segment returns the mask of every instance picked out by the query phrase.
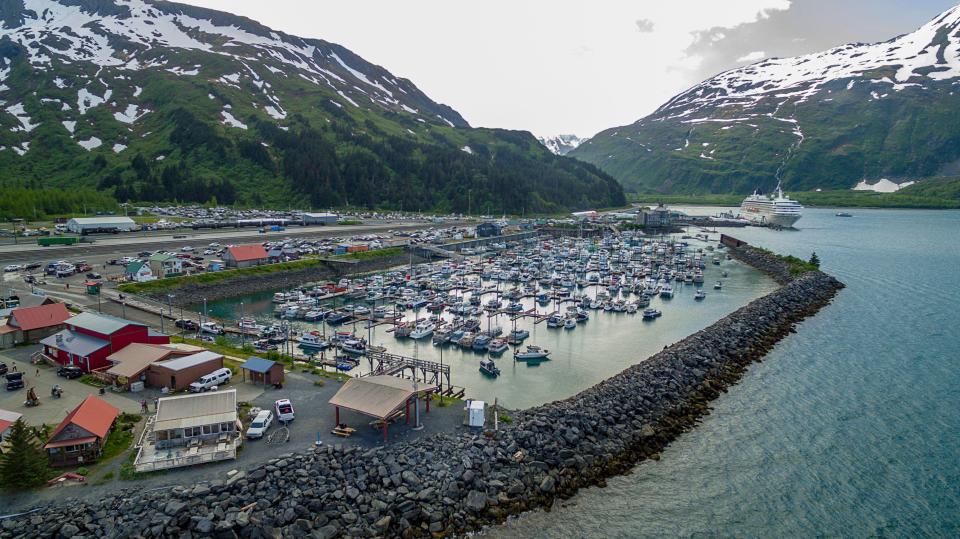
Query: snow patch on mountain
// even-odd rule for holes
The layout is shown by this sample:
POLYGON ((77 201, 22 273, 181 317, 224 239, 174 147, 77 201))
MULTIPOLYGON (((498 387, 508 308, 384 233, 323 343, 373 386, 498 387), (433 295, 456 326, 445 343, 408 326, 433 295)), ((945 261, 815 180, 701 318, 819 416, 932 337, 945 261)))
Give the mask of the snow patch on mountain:
POLYGON ((29 132, 36 128, 39 124, 33 124, 30 117, 26 112, 22 103, 17 103, 6 108, 7 112, 17 118, 21 125, 18 127, 11 128, 11 131, 20 131, 29 132))
POLYGON ((88 139, 82 140, 78 140, 77 143, 82 147, 88 151, 92 151, 92 150, 101 146, 103 141, 97 137, 93 136, 88 139))
POLYGON ((229 126, 245 130, 248 128, 247 125, 235 118, 231 113, 226 110, 222 110, 221 114, 223 118, 222 123, 229 126))
POLYGON ((557 155, 565 155, 585 142, 588 139, 582 139, 573 134, 563 134, 552 137, 546 138, 538 136, 538 140, 553 153, 557 155))
POLYGON ((881 179, 873 183, 870 183, 866 180, 862 180, 854 187, 851 189, 858 191, 869 191, 881 193, 892 193, 915 183, 914 181, 908 181, 901 183, 897 183, 887 179, 881 179))
MULTIPOLYGON (((956 6, 913 32, 885 42, 873 44, 848 44, 818 53, 784 59, 774 58, 722 73, 673 98, 653 114, 658 121, 691 115, 723 106, 735 106, 748 111, 767 97, 793 98, 797 102, 806 101, 823 91, 825 86, 835 81, 864 77, 866 73, 887 72, 891 74, 870 82, 886 85, 897 92, 909 87, 921 86, 924 80, 941 81, 960 77, 960 6, 956 6)), ((849 81, 846 86, 848 91, 853 88, 854 81, 849 81)), ((881 93, 875 92, 877 100, 883 97, 881 93)))

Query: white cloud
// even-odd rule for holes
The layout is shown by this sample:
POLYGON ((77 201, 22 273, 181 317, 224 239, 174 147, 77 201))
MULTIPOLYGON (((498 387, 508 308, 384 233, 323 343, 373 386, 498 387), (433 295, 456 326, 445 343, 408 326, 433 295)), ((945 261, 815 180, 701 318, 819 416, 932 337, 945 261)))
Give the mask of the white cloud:
POLYGON ((644 19, 642 18, 635 21, 638 31, 642 33, 648 33, 653 32, 654 28, 654 23, 649 19, 644 19))
POLYGON ((753 51, 736 59, 736 62, 741 63, 745 62, 750 63, 756 62, 765 58, 766 58, 766 53, 763 51, 753 51))

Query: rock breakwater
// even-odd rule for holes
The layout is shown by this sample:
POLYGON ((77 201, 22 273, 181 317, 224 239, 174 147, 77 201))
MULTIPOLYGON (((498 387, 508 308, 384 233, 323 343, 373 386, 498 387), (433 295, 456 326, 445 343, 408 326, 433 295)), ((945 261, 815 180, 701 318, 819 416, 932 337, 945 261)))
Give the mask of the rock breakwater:
MULTIPOLYGON (((154 492, 131 492, 103 499, 83 499, 3 521, 0 537, 319 537, 421 537, 463 534, 528 510, 549 507, 557 497, 568 497, 582 487, 604 484, 605 478, 625 472, 645 458, 656 458, 667 444, 709 412, 708 403, 740 378, 748 367, 803 320, 831 301, 843 284, 821 271, 792 275, 783 267, 784 286, 621 373, 570 398, 516 413, 509 424, 497 431, 474 434, 442 434, 413 443, 399 443, 369 450, 328 446, 317 451, 294 453, 216 480, 154 492)), ((765 271, 776 271, 777 257, 740 246, 730 252, 765 271)))

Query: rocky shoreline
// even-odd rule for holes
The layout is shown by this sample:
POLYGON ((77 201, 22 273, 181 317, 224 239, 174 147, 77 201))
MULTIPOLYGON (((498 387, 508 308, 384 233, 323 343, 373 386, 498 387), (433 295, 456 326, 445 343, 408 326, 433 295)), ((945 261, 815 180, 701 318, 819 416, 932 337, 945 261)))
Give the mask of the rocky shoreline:
POLYGON ((728 249, 732 255, 776 278, 782 287, 634 366, 570 398, 519 412, 498 431, 472 435, 444 434, 413 443, 400 443, 370 450, 329 446, 314 452, 294 453, 220 479, 153 492, 131 491, 102 500, 79 500, 2 521, 0 537, 320 537, 419 537, 460 535, 529 510, 550 507, 555 499, 571 496, 581 487, 604 484, 606 478, 623 473, 645 458, 658 458, 659 451, 709 412, 708 403, 741 377, 752 362, 759 360, 782 338, 793 331, 796 324, 828 304, 844 284, 819 271, 792 276, 784 263, 766 251, 742 245, 728 249))

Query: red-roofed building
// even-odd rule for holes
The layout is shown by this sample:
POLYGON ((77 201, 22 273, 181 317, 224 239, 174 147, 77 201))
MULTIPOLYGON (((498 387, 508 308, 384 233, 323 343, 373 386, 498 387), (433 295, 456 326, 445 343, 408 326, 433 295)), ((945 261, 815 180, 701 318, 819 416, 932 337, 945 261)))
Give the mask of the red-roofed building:
POLYGON ((23 307, 12 310, 7 323, 8 328, 4 328, 3 333, 14 332, 13 344, 30 343, 35 343, 52 334, 64 329, 66 321, 70 318, 71 314, 63 303, 51 303, 32 307, 23 307))
POLYGON ((39 342, 44 346, 44 354, 60 365, 76 365, 86 372, 109 369, 113 364, 106 357, 121 350, 131 343, 160 344, 169 344, 169 336, 154 332, 145 324, 98 313, 84 312, 67 320, 65 329, 43 339, 39 342))
POLYGON ((91 463, 98 459, 108 436, 119 414, 119 410, 105 401, 93 395, 89 395, 77 407, 72 410, 53 432, 44 446, 51 466, 70 466, 91 463))
POLYGON ((16 421, 22 417, 22 414, 15 412, 0 409, 0 442, 3 442, 9 436, 11 427, 16 421))
POLYGON ((223 257, 225 263, 229 267, 241 268, 266 264, 268 261, 268 254, 262 245, 258 244, 242 245, 229 247, 223 257))

